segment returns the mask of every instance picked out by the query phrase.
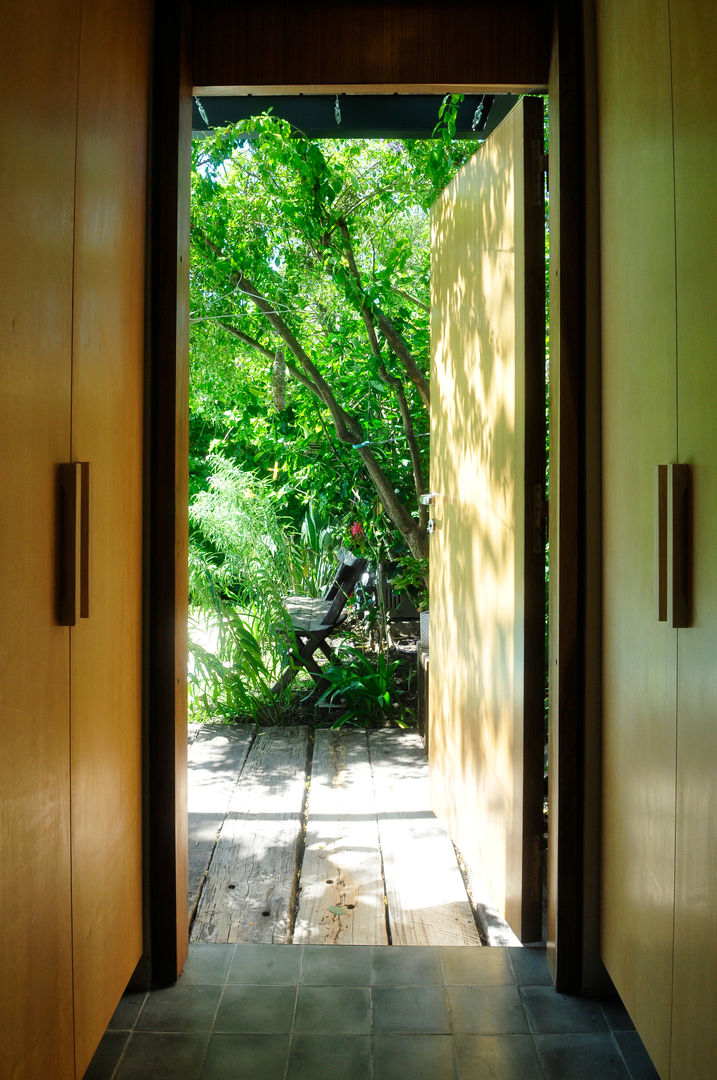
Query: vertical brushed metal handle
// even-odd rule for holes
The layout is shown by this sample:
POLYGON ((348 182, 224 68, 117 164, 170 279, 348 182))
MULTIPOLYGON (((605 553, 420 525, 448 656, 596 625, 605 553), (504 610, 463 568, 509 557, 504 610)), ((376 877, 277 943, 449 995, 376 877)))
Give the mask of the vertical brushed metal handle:
POLYGON ((670 464, 667 469, 668 573, 669 577, 668 602, 671 612, 671 625, 676 628, 690 627, 692 621, 692 564, 691 549, 692 515, 691 496, 692 486, 691 467, 686 464, 670 464))
POLYGON ((656 612, 658 621, 667 622, 667 594, 668 590, 667 543, 667 465, 656 465, 655 470, 655 511, 654 515, 655 531, 654 545, 655 551, 655 590, 656 612))
POLYGON ((89 618, 91 598, 90 592, 91 576, 91 548, 90 541, 91 499, 90 462, 80 462, 80 485, 81 489, 80 504, 80 618, 89 618))
POLYGON ((80 604, 80 576, 81 492, 81 468, 79 463, 66 463, 59 466, 58 471, 60 494, 60 544, 58 606, 58 624, 66 626, 76 626, 80 604))

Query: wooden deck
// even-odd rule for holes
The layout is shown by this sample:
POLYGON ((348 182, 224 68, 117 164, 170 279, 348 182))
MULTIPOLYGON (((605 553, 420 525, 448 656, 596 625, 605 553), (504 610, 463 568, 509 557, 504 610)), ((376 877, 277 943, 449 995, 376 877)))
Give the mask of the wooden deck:
POLYGON ((399 945, 481 945, 452 844, 429 807, 428 768, 420 737, 413 733, 316 730, 313 739, 306 728, 273 729, 255 734, 255 728, 229 725, 201 725, 190 729, 189 764, 189 907, 193 942, 225 942, 399 945))

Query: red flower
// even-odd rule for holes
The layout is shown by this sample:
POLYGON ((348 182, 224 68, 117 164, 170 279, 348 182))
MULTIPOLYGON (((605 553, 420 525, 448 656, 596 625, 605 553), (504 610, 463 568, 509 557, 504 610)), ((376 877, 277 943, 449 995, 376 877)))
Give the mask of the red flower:
POLYGON ((356 539, 361 538, 365 536, 363 527, 361 523, 356 521, 350 525, 350 531, 352 538, 356 539))

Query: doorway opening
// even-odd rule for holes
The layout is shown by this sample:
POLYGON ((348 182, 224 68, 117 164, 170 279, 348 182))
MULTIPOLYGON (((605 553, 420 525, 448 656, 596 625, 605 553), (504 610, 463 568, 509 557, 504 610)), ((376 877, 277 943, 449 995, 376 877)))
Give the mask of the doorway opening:
MULTIPOLYGON (((224 498, 228 490, 237 490, 237 484, 244 485, 242 489, 245 504, 248 499, 254 516, 249 524, 254 530, 254 535, 262 541, 269 537, 269 543, 265 545, 273 556, 286 538, 280 518, 276 516, 272 517, 268 511, 272 507, 262 506, 261 513, 256 514, 263 496, 267 494, 266 503, 271 503, 271 493, 260 481, 271 479, 276 486, 277 482, 286 489, 290 488, 285 461, 279 460, 274 446, 269 455, 274 460, 267 463, 265 452, 262 456, 261 448, 256 446, 256 432, 262 427, 261 410, 272 409, 279 417, 278 423, 273 427, 281 429, 281 414, 283 410, 276 405, 282 402, 282 394, 286 396, 286 376, 287 368, 296 368, 296 355, 291 353, 291 346, 288 340, 286 330, 293 332, 290 322, 295 326, 305 312, 301 312, 295 299, 288 298, 286 290, 280 290, 276 297, 269 297, 261 288, 256 281, 257 267, 255 262, 250 275, 239 259, 234 259, 215 242, 216 238, 205 234, 203 238, 205 252, 211 253, 219 257, 229 258, 230 264, 231 289, 226 288, 226 280, 222 286, 221 275, 217 275, 216 279, 211 279, 211 273, 204 267, 201 272, 204 276, 205 298, 209 297, 210 302, 206 307, 198 308, 193 305, 192 318, 197 326, 201 323, 206 330, 207 324, 211 324, 211 332, 205 335, 205 344, 209 350, 216 347, 218 330, 234 342, 240 341, 245 348, 252 349, 262 358, 264 364, 269 365, 271 373, 271 385, 266 385, 263 394, 256 392, 256 385, 250 388, 249 409, 236 410, 233 415, 227 418, 230 422, 222 436, 213 431, 208 442, 208 455, 213 455, 214 460, 211 465, 211 476, 207 475, 207 485, 204 492, 220 493, 224 498), (213 306, 217 300, 225 306, 231 293, 233 298, 238 296, 243 304, 241 315, 245 316, 249 307, 253 308, 252 319, 263 318, 265 324, 269 326, 276 340, 270 341, 270 335, 255 331, 247 332, 246 320, 227 316, 227 311, 216 311, 213 306), (234 451, 239 447, 243 448, 242 453, 250 458, 250 468, 246 468, 246 460, 241 463, 242 467, 238 472, 227 467, 228 451, 234 451), (247 425, 251 433, 249 439, 245 438, 247 425), (260 475, 262 468, 266 476, 260 475)), ((399 440, 391 434, 383 438, 377 436, 378 425, 368 431, 367 417, 374 420, 376 413, 384 415, 380 418, 384 421, 387 410, 384 402, 379 397, 386 394, 386 387, 391 385, 391 380, 396 378, 394 372, 383 364, 380 353, 380 346, 385 341, 389 348, 393 347, 393 361, 401 360, 400 353, 397 357, 396 343, 399 339, 404 345, 410 336, 402 326, 395 340, 391 341, 391 334, 390 317, 386 316, 385 299, 382 308, 382 296, 375 297, 379 288, 374 288, 374 295, 366 294, 371 306, 364 301, 363 311, 358 304, 358 314, 368 329, 368 324, 373 318, 374 326, 374 339, 379 346, 378 350, 372 351, 369 347, 369 355, 376 370, 370 371, 374 378, 373 385, 369 379, 369 390, 361 396, 354 394, 353 399, 348 399, 349 406, 355 406, 358 400, 361 420, 361 435, 354 434, 349 426, 348 432, 349 438, 346 442, 354 458, 364 459, 358 452, 373 445, 382 447, 381 454, 401 462, 402 466, 415 481, 416 469, 416 458, 420 459, 421 450, 420 437, 425 435, 427 444, 428 431, 412 431, 416 454, 412 454, 411 437, 405 438, 405 428, 402 436, 404 441, 399 444, 399 440), (363 439, 367 433, 371 437, 363 439)), ((293 856, 287 860, 279 850, 283 845, 265 841, 273 850, 273 857, 278 864, 285 864, 291 884, 289 888, 269 886, 263 893, 264 901, 259 907, 258 914, 254 912, 254 919, 249 919, 255 926, 271 916, 272 899, 281 896, 285 901, 287 892, 289 893, 289 907, 293 907, 294 915, 288 915, 292 936, 295 930, 298 909, 297 902, 297 888, 300 892, 302 888, 297 882, 297 870, 301 870, 306 854, 307 825, 310 820, 310 801, 306 797, 307 785, 311 782, 312 799, 316 806, 320 787, 316 775, 311 772, 311 762, 315 760, 316 750, 313 735, 307 734, 306 740, 294 739, 290 736, 290 728, 282 726, 281 733, 282 739, 276 744, 280 747, 279 756, 272 759, 270 755, 264 762, 264 771, 259 770, 258 788, 268 795, 271 784, 267 784, 267 777, 279 775, 287 762, 296 759, 296 767, 290 770, 295 779, 299 777, 296 785, 299 796, 299 809, 287 815, 295 821, 301 821, 301 826, 293 841, 293 856), (267 765, 269 758, 273 762, 267 765)), ((207 739, 208 728, 204 729, 198 743, 207 742, 214 744, 214 751, 218 746, 217 739, 222 740, 221 745, 232 748, 227 751, 229 759, 233 762, 231 770, 241 761, 237 768, 234 783, 225 775, 222 781, 234 793, 239 789, 235 779, 243 775, 252 754, 261 760, 263 753, 266 759, 266 747, 262 747, 262 753, 256 753, 259 744, 254 731, 247 732, 248 740, 245 747, 241 738, 237 739, 238 728, 234 725, 229 736, 229 728, 207 739)), ((360 548, 372 541, 380 540, 380 529, 377 524, 383 525, 383 522, 378 523, 378 515, 371 516, 357 513, 357 508, 362 503, 356 492, 357 484, 349 481, 345 486, 347 491, 350 510, 348 517, 354 520, 342 522, 344 536, 340 538, 360 548)), ((266 666, 261 651, 257 654, 256 644, 257 640, 256 624, 243 618, 239 630, 239 644, 230 663, 225 659, 218 659, 224 671, 214 667, 215 673, 222 677, 229 666, 240 669, 240 676, 242 666, 245 673, 251 669, 252 657, 256 663, 266 666)), ((201 554, 209 557, 209 562, 216 555, 213 569, 218 569, 221 574, 226 568, 225 552, 221 551, 222 522, 217 520, 217 499, 213 506, 209 505, 211 499, 206 497, 202 508, 202 488, 196 487, 193 493, 205 516, 203 520, 205 525, 209 522, 207 534, 212 542, 212 546, 201 554)), ((324 873, 322 882, 327 886, 332 886, 339 891, 332 898, 338 902, 323 905, 328 908, 331 918, 326 927, 330 935, 338 927, 339 932, 334 940, 338 940, 342 927, 356 919, 351 913, 359 906, 347 899, 348 895, 344 886, 345 882, 336 876, 328 877, 324 873)), ((286 247, 282 250, 279 241, 268 239, 260 224, 257 230, 257 218, 253 216, 256 210, 256 203, 249 206, 249 213, 245 215, 245 224, 250 221, 255 233, 260 233, 271 275, 276 278, 286 277, 288 263, 286 247)), ((336 438, 336 428, 332 436, 330 425, 332 418, 336 419, 330 405, 324 397, 323 407, 318 408, 314 405, 316 428, 315 434, 323 445, 324 449, 329 448, 329 457, 332 453, 336 455, 336 462, 333 467, 340 480, 341 466, 336 450, 343 450, 342 440, 336 438)), ((355 129, 359 135, 362 121, 354 119, 352 109, 357 100, 347 95, 332 95, 327 102, 331 107, 332 120, 338 130, 345 123, 344 130, 339 132, 343 137, 355 129), (357 129, 350 125, 358 125, 357 129)), ((343 778, 339 786, 344 789, 343 794, 346 795, 346 788, 351 788, 354 812, 340 816, 358 817, 355 811, 361 800, 360 789, 351 786, 353 781, 349 782, 346 778, 344 763, 337 762, 337 747, 340 743, 333 742, 327 734, 321 738, 329 769, 343 768, 343 778)), ((255 103, 251 103, 251 99, 235 99, 207 98, 195 102, 195 114, 206 129, 218 121, 211 120, 210 109, 220 108, 221 122, 225 122, 227 118, 227 102, 238 101, 245 103, 250 102, 251 111, 255 112, 255 103)), ((472 113, 472 122, 483 125, 483 136, 485 136, 486 118, 493 110, 493 103, 498 102, 494 119, 506 113, 508 103, 490 95, 480 95, 476 102, 475 107, 469 106, 472 113)), ((410 288, 405 285, 410 276, 407 272, 410 254, 410 236, 409 243, 404 245, 403 254, 400 249, 393 257, 392 269, 398 268, 402 273, 400 294, 408 295, 409 299, 400 301, 410 306, 417 300, 420 309, 421 299, 413 295, 413 285, 409 282, 410 288)), ((297 530, 301 536, 313 535, 317 539, 323 532, 325 541, 330 535, 330 524, 325 523, 316 512, 316 507, 309 506, 305 511, 301 529, 297 530), (309 517, 308 510, 312 511, 309 517)), ((227 840, 230 832, 224 818, 219 829, 214 821, 214 843, 209 861, 203 871, 199 891, 207 898, 212 892, 210 877, 210 866, 214 863, 219 847, 216 835, 224 833, 227 840)), ((360 752, 365 755, 373 776, 374 796, 378 798, 375 778, 377 773, 376 764, 380 757, 378 741, 372 755, 371 744, 371 736, 364 737, 365 749, 360 752)), ((388 889, 385 877, 382 877, 383 885, 380 890, 381 895, 377 906, 382 917, 378 921, 386 926, 389 943, 392 938, 391 922, 386 917, 386 912, 381 909, 386 907, 388 889)), ((231 880, 235 868, 231 868, 229 875, 218 887, 218 891, 229 894, 229 900, 234 900, 236 892, 241 892, 244 886, 242 882, 231 880)), ((423 504, 426 510, 418 509, 418 518, 427 524, 431 514, 429 484, 424 482, 424 491, 415 491, 415 495, 426 494, 426 500, 423 504)), ((212 602, 216 603, 217 599, 223 599, 221 593, 223 588, 229 590, 231 584, 227 577, 222 580, 221 576, 211 583, 212 602)), ((390 581, 387 589, 384 585, 381 599, 378 604, 383 603, 384 631, 389 620, 385 618, 389 606, 395 599, 389 595, 392 591, 390 581)), ((207 647, 211 642, 206 637, 194 651, 196 661, 197 656, 203 659, 206 671, 211 662, 207 659, 211 652, 207 647)), ((372 246, 373 267, 375 272, 378 264, 378 274, 374 274, 374 283, 380 280, 381 264, 379 245, 376 240, 372 246)), ((299 103, 305 110, 307 101, 315 113, 320 104, 319 98, 297 98, 284 99, 293 104, 299 103)), ((329 249, 329 262, 331 241, 317 235, 313 239, 314 249, 311 254, 315 257, 322 254, 321 249, 322 244, 329 249)), ((340 709, 345 703, 340 700, 342 696, 337 692, 333 694, 324 690, 321 696, 325 705, 338 704, 340 709)), ((316 576, 317 582, 319 577, 317 563, 327 554, 324 550, 312 550, 311 557, 314 565, 310 566, 310 572, 316 576)), ((341 328, 331 324, 331 319, 324 318, 321 330, 328 337, 332 329, 334 340, 341 334, 341 328)), ((277 136, 277 126, 270 120, 263 128, 260 136, 269 140, 277 136)), ((206 925, 216 926, 219 918, 215 917, 218 909, 216 890, 206 925)), ((389 131, 391 138, 395 140, 408 137, 416 130, 409 127, 402 128, 398 133, 395 128, 389 131)), ((210 752, 209 771, 218 774, 223 773, 224 764, 217 761, 216 757, 210 752)), ((270 691, 272 698, 276 684, 274 680, 275 672, 267 672, 264 689, 270 691)), ((380 503, 381 497, 385 501, 391 495, 388 488, 383 492, 379 489, 377 499, 380 506, 379 514, 386 516, 386 506, 380 503)), ((356 289, 356 280, 352 281, 350 272, 348 281, 340 283, 345 296, 356 289)), ((328 306, 325 293, 312 298, 318 311, 328 306)), ((233 821, 242 820, 240 830, 246 832, 246 811, 240 812, 237 820, 236 811, 229 811, 235 814, 233 821)), ((353 259, 358 279, 367 264, 359 259, 353 259)), ((384 819, 402 814, 400 806, 395 806, 384 814, 384 819)), ((267 937, 250 937, 230 938, 224 940, 267 940, 267 937)), ((342 197, 340 192, 329 192, 328 201, 332 202, 342 197)), ((401 241, 405 241, 407 237, 399 237, 399 243, 393 245, 388 255, 401 248, 401 241)), ((311 267, 307 261, 298 270, 307 276, 311 267)), ((393 197, 388 183, 383 194, 388 201, 393 197)), ((368 595, 374 583, 369 580, 362 583, 368 595)), ((346 264, 351 271, 351 259, 352 249, 349 245, 346 264)), ((320 126, 325 120, 317 121, 316 132, 323 135, 324 130, 320 126)), ((380 577, 380 559, 375 559, 376 576, 380 577)), ((355 742, 347 739, 343 742, 344 752, 355 742)), ((395 105, 399 98, 397 94, 385 99, 395 105)), ((305 675, 306 686, 310 688, 312 675, 305 675)), ((220 940, 217 938, 198 936, 195 940, 220 940)), ((342 402, 337 402, 345 415, 349 411, 342 402)), ((397 781, 395 777, 388 785, 389 789, 396 787, 397 781)), ((401 481, 394 480, 389 469, 383 470, 396 484, 401 481)), ((409 781, 405 776, 401 782, 403 791, 409 781)), ((311 114, 304 112, 305 131, 309 125, 306 118, 311 114)), ((442 103, 440 98, 433 103, 435 110, 442 103)), ((326 839, 316 841, 317 845, 325 847, 326 839)), ((199 911, 199 896, 192 906, 199 911)), ((267 99, 261 99, 262 108, 268 107, 267 99)), ((309 353, 309 349, 298 343, 302 352, 309 353)), ((365 167, 365 162, 356 161, 357 168, 365 167)), ((334 229, 341 230, 341 224, 338 220, 334 225, 334 229)), ((294 457, 293 462, 295 472, 300 471, 294 457)), ((273 811, 269 808, 264 816, 272 816, 273 811)), ((192 841, 190 837, 190 864, 192 856, 192 841)), ((320 457, 315 443, 314 450, 316 458, 320 457)), ((355 197, 361 201, 362 196, 359 190, 355 197)), ((277 101, 270 104, 273 109, 277 109, 277 101)), ((202 520, 201 513, 195 519, 195 523, 202 520)), ((226 632, 226 627, 222 624, 219 632, 226 632)), ((307 157, 305 163, 310 170, 311 164, 307 157)), ((346 727, 355 720, 353 718, 342 726, 346 727)), ((399 489, 395 487, 393 494, 399 496, 399 489)), ((365 110, 366 100, 359 99, 365 110)), ((331 271, 336 280, 336 266, 331 271)), ((286 939, 270 937, 269 940, 288 940, 286 939)), ((307 376, 299 369, 295 374, 307 376)), ((283 115, 276 110, 272 115, 277 116, 283 115)), ((243 693, 244 687, 240 685, 238 693, 243 693)), ((415 599, 415 592, 410 598, 412 603, 415 599)), ((255 178, 260 181, 261 177, 258 172, 255 178)), ((368 336, 370 346, 372 342, 370 332, 368 336)), ((336 784, 330 782, 329 786, 336 788, 336 784)), ((328 671, 325 667, 321 669, 327 675, 328 671)), ((322 487, 325 492, 328 480, 322 487)), ((244 376, 245 389, 248 381, 244 376)), ((284 396, 283 404, 286 409, 286 400, 284 396)), ((333 811, 326 816, 331 819, 333 811)), ((301 378, 297 378, 297 382, 301 385, 301 378)), ((336 678, 342 677, 340 670, 336 678)), ((250 798, 249 802, 255 802, 255 798, 250 798)), ((193 225, 196 229, 196 222, 193 218, 193 225)), ((223 409, 225 415, 230 409, 223 409)), ((297 192, 293 197, 298 201, 297 192)), ((282 237, 282 242, 286 242, 286 237, 282 237)), ((295 266, 291 272, 297 273, 295 266)), ((401 412, 399 403, 397 414, 401 412)), ((273 700, 269 707, 274 708, 273 700)), ((282 816, 280 811, 275 817, 282 816)), ((371 606, 369 598, 367 608, 371 606)), ((206 787, 202 793, 206 796, 206 787)), ((226 190, 221 194, 226 197, 226 190)), ((381 583, 376 592, 381 590, 381 583)), ((286 437, 286 426, 283 433, 286 437)), ((364 110, 363 117, 368 114, 364 110)), ((204 144, 209 145, 210 139, 204 144)), ((543 527, 541 518, 540 529, 543 527)), ((236 460, 231 464, 236 466, 236 460)), ((292 782, 287 780, 290 787, 292 782)), ((303 940, 317 940, 311 938, 303 940)), ((375 555, 376 551, 369 552, 375 555)), ((373 816, 367 813, 366 817, 373 816)), ((324 558, 324 562, 330 561, 324 558)), ((343 940, 347 940, 345 934, 343 940)), ((226 519, 223 524, 227 525, 226 519)), ((420 396, 420 385, 418 391, 420 396)), ((429 477, 425 476, 424 481, 429 477)))

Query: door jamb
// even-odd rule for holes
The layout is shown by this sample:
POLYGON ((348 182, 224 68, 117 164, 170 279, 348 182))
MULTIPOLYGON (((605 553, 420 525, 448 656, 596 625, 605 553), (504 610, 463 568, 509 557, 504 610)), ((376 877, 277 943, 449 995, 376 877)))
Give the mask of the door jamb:
MULTIPOLYGON (((151 985, 170 984, 182 970, 187 950, 186 889, 186 614, 188 422, 187 418, 189 197, 188 153, 191 124, 191 91, 186 44, 188 5, 156 0, 157 38, 153 89, 149 332, 150 368, 148 515, 149 519, 148 778, 148 950, 151 985)), ((584 413, 585 263, 582 239, 585 227, 581 17, 573 3, 557 0, 549 87, 551 126, 550 171, 552 248, 551 363, 551 640, 551 775, 548 957, 557 989, 576 992, 582 985, 583 766, 584 658, 585 499, 582 478, 585 474, 584 413)), ((386 85, 387 92, 409 88, 386 85)))

